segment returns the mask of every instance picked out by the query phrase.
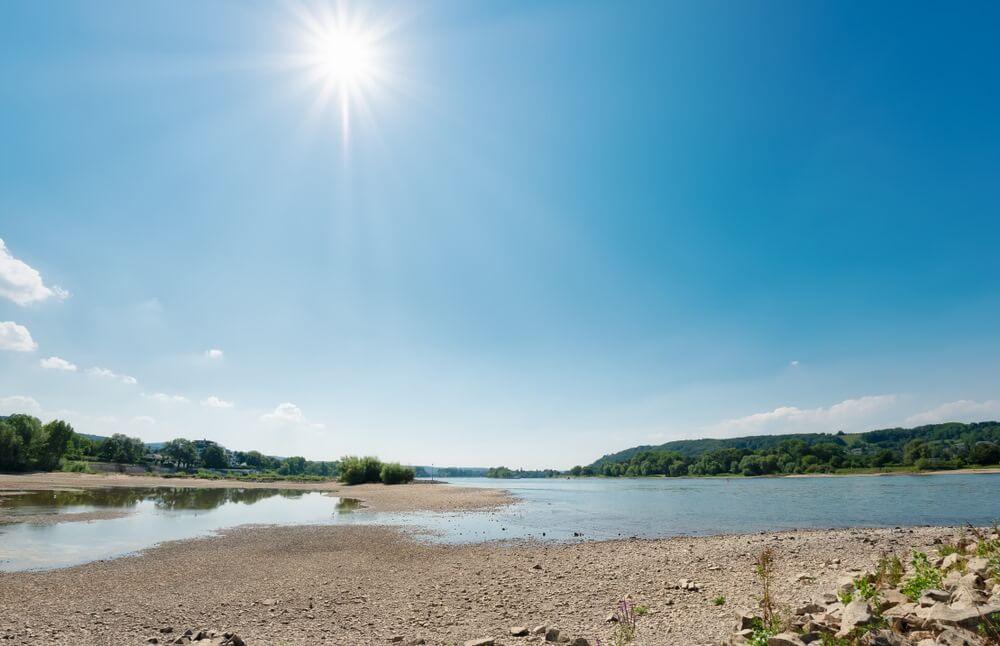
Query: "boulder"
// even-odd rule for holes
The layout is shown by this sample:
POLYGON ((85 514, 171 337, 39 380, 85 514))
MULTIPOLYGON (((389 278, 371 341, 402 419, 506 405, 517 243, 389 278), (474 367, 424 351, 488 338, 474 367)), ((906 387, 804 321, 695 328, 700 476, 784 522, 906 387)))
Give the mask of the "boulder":
POLYGON ((984 585, 983 579, 978 574, 971 572, 963 576, 962 576, 959 583, 959 587, 975 590, 983 589, 984 585))
POLYGON ((940 646, 978 646, 979 642, 975 635, 969 635, 954 629, 947 629, 939 634, 937 640, 936 644, 940 646))
POLYGON ((989 563, 987 559, 980 557, 974 557, 967 560, 967 572, 976 574, 983 578, 987 577, 989 573, 989 563))
POLYGON ((944 558, 941 564, 941 569, 949 569, 957 565, 961 560, 961 555, 957 553, 952 553, 945 557, 944 558))
POLYGON ((950 627, 960 627, 975 631, 983 615, 987 615, 1000 611, 1000 605, 990 605, 966 608, 953 608, 943 604, 937 604, 929 609, 924 616, 928 619, 950 627))
POLYGON ((950 601, 950 606, 958 608, 970 607, 986 603, 987 597, 982 591, 961 586, 959 586, 952 595, 950 601))
POLYGON ((550 642, 559 642, 560 633, 559 629, 555 628, 548 628, 545 632, 545 641, 550 642))
POLYGON ((842 638, 852 633, 855 628, 872 620, 872 615, 871 610, 867 602, 863 599, 855 599, 845 606, 843 612, 840 629, 836 635, 842 638))
POLYGON ((795 633, 785 632, 769 637, 767 642, 767 646, 805 646, 805 643, 795 633))
POLYGON ((954 588, 959 585, 962 577, 961 573, 956 570, 950 570, 945 576, 942 582, 942 587, 949 590, 954 588))

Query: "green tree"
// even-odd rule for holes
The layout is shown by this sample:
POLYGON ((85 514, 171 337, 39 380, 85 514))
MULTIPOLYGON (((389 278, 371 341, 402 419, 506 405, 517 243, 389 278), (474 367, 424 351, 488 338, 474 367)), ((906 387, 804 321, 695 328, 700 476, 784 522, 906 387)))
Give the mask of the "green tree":
POLYGON ((21 437, 6 420, 0 420, 0 471, 21 471, 27 469, 27 449, 21 437))
POLYGON ((31 458, 36 468, 47 470, 52 470, 58 467, 67 449, 69 443, 74 434, 72 426, 62 420, 54 420, 43 426, 38 436, 38 439, 32 442, 32 453, 31 458))
POLYGON ((198 454, 193 442, 184 438, 177 438, 167 442, 161 450, 161 453, 166 456, 179 468, 185 469, 193 467, 197 462, 198 458, 198 454))
POLYGON ((415 470, 411 467, 403 466, 398 463, 387 463, 382 466, 380 474, 380 478, 383 483, 387 485, 402 484, 408 483, 413 481, 415 477, 415 470))
POLYGON ((217 444, 213 443, 206 446, 201 452, 200 458, 203 466, 207 468, 218 469, 227 468, 228 462, 224 448, 217 444))
POLYGON ((122 464, 135 464, 140 462, 145 452, 145 447, 141 439, 137 438, 132 438, 120 433, 116 433, 104 441, 101 445, 99 454, 101 458, 107 461, 122 464))
POLYGON ((307 462, 304 457, 298 456, 295 456, 284 459, 278 473, 284 475, 301 475, 305 473, 307 462))

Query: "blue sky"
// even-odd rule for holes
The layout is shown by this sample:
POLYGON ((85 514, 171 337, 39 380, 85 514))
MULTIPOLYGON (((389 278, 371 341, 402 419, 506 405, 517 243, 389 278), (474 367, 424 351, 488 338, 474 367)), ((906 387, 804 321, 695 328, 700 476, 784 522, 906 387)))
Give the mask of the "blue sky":
POLYGON ((821 2, 401 2, 395 3, 203 2, 137 3, 87 0, 50 6, 16 0, 0 7, 0 400, 0 410, 66 418, 84 433, 124 432, 150 440, 202 436, 238 448, 327 459, 361 451, 413 463, 567 467, 631 445, 680 438, 770 432, 858 430, 933 421, 998 419, 1000 179, 1000 100, 995 5, 821 2), (316 54, 316 40, 361 34, 367 63, 353 85, 336 84, 316 54))

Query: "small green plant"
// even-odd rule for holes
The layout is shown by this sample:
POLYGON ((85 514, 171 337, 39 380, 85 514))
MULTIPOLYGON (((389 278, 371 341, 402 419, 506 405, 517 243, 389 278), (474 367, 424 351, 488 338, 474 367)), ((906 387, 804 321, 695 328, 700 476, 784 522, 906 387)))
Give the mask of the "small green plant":
POLYGON ((634 608, 634 612, 636 616, 646 616, 649 612, 649 607, 645 605, 635 605, 634 608))
POLYGON ((930 565, 927 555, 922 552, 914 552, 911 561, 914 571, 913 576, 901 587, 901 592, 908 597, 911 601, 916 602, 925 590, 941 587, 941 572, 930 565))
POLYGON ((762 611, 762 626, 770 626, 774 623, 776 618, 775 605, 771 592, 774 574, 774 550, 768 546, 758 556, 755 565, 755 573, 761 585, 761 592, 760 603, 762 611))
POLYGON ((610 646, 628 646, 634 642, 637 630, 637 615, 634 604, 629 599, 622 599, 618 604, 615 613, 615 617, 617 620, 614 632, 611 638, 610 646))
POLYGON ((821 633, 820 638, 820 642, 821 646, 853 646, 853 640, 846 638, 838 638, 828 633, 821 633))
POLYGON ((766 623, 761 618, 755 618, 752 627, 752 632, 747 641, 749 646, 767 646, 770 638, 776 635, 780 632, 780 622, 776 619, 766 623))
POLYGON ((846 606, 852 602, 854 598, 853 591, 839 591, 837 594, 838 599, 842 604, 846 606))
POLYGON ((720 595, 712 599, 712 603, 717 606, 721 606, 725 605, 726 601, 725 597, 720 595))
POLYGON ((946 557, 952 554, 960 553, 959 549, 954 545, 946 543, 936 549, 940 557, 946 557))
POLYGON ((878 589, 896 588, 902 580, 904 569, 901 560, 894 554, 891 555, 883 554, 878 563, 876 568, 875 583, 878 589))
POLYGON ((993 613, 989 615, 983 615, 982 620, 977 627, 977 631, 983 639, 983 643, 987 646, 996 646, 1000 645, 1000 613, 993 613))

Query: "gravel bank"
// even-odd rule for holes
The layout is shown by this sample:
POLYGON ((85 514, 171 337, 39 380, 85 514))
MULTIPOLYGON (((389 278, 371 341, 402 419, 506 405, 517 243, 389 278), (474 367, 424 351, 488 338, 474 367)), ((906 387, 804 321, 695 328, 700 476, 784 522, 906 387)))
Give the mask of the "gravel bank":
POLYGON ((348 486, 333 481, 319 482, 292 482, 262 483, 238 481, 177 478, 115 474, 106 475, 54 472, 26 474, 0 474, 0 492, 17 492, 58 489, 75 489, 109 487, 238 488, 288 489, 326 491, 331 495, 359 499, 364 503, 363 509, 388 512, 425 511, 461 511, 490 509, 514 503, 516 499, 503 490, 466 487, 419 481, 406 485, 387 486, 379 484, 348 486))
POLYGON ((914 547, 925 549, 938 537, 952 536, 953 530, 936 528, 805 531, 749 535, 545 545, 527 543, 446 546, 421 543, 391 528, 358 526, 239 528, 217 537, 165 544, 139 556, 47 572, 0 574, 0 641, 19 644, 143 644, 165 627, 226 630, 236 632, 249 644, 390 644, 395 637, 426 640, 427 644, 458 644, 482 636, 507 644, 539 643, 540 637, 509 637, 510 626, 554 625, 570 636, 608 639, 611 629, 604 621, 618 599, 627 594, 650 611, 640 619, 638 644, 720 644, 732 631, 734 612, 754 608, 753 557, 766 545, 774 546, 778 559, 779 600, 796 601, 828 591, 848 569, 873 567, 882 550, 903 553, 914 547), (693 579, 699 591, 674 589, 680 578, 693 579), (717 596, 725 596, 725 606, 712 604, 717 596), (797 582, 801 572, 816 578, 797 582))

